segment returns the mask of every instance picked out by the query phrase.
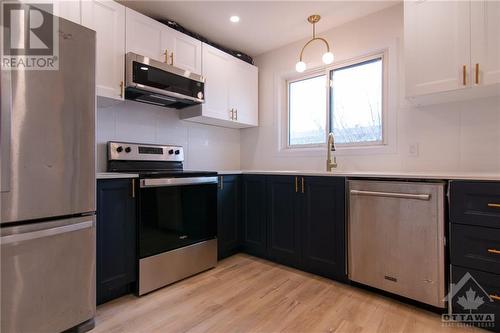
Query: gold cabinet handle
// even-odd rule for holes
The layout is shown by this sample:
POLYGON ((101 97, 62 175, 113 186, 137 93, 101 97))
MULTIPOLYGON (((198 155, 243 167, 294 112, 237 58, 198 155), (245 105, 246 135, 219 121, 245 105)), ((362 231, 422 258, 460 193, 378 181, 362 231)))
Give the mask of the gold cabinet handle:
POLYGON ((131 197, 134 198, 135 198, 135 180, 133 179, 131 179, 131 197))
POLYGON ((119 93, 120 98, 123 98, 124 92, 124 83, 122 80, 120 83, 120 95, 119 93))
POLYGON ((238 111, 239 110, 235 109, 235 119, 237 122, 238 118, 238 111))
POLYGON ((463 74, 462 72, 463 85, 465 86, 467 83, 466 78, 467 80, 467 66, 465 65, 463 65, 463 74))
POLYGON ((496 203, 489 203, 486 205, 490 208, 500 208, 500 204, 496 203))
POLYGON ((165 49, 164 53, 163 54, 165 58, 164 62, 168 64, 168 60, 169 54, 168 49, 165 49))
POLYGON ((487 252, 494 254, 500 254, 500 250, 494 249, 487 249, 487 252))
POLYGON ((173 51, 170 55, 170 61, 171 59, 170 64, 173 65, 174 65, 174 55, 173 51))
POLYGON ((234 120, 234 109, 231 109, 229 112, 229 118, 232 120, 234 120))
POLYGON ((489 297, 494 300, 496 301, 500 301, 500 296, 498 296, 494 294, 490 294, 489 297))
POLYGON ((479 83, 479 63, 476 63, 475 68, 475 84, 478 85, 479 83))
POLYGON ((297 194, 298 190, 298 178, 299 177, 295 176, 295 191, 297 194))
POLYGON ((301 193, 305 193, 304 178, 305 177, 301 177, 301 193))

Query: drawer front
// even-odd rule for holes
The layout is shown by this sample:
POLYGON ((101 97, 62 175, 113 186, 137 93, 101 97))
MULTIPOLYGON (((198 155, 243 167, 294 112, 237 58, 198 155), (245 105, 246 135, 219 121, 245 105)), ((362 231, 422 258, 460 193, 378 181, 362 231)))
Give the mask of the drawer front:
POLYGON ((497 274, 500 274, 500 229, 488 228, 455 224, 451 226, 451 264, 466 267, 470 267, 479 270, 497 274))
POLYGON ((453 314, 494 314, 494 323, 490 323, 490 326, 485 327, 480 323, 476 325, 496 332, 500 332, 500 275, 482 272, 455 266, 452 266, 452 282, 454 286, 451 291, 452 298, 451 303, 451 309, 453 314), (473 278, 468 278, 467 273, 473 278), (462 301, 458 302, 462 296, 462 301), (469 297, 466 293, 469 292, 469 297))
POLYGON ((500 182, 484 182, 462 181, 452 181, 450 187, 450 219, 452 223, 485 226, 495 228, 500 228, 500 182))

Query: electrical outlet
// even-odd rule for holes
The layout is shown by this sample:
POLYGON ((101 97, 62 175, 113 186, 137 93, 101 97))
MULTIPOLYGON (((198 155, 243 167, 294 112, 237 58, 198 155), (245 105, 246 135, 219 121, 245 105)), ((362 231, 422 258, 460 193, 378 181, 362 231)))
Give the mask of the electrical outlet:
POLYGON ((415 157, 419 156, 419 144, 417 143, 411 143, 409 146, 408 152, 409 156, 415 157))

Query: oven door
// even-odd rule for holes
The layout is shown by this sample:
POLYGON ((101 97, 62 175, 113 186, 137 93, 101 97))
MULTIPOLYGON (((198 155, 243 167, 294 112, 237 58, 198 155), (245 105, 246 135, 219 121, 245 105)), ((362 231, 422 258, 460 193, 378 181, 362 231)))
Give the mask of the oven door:
POLYGON ((140 184, 140 196, 139 200, 140 208, 139 231, 139 258, 144 258, 197 243, 216 238, 217 212, 217 177, 187 177, 183 178, 163 178, 141 179, 140 184))

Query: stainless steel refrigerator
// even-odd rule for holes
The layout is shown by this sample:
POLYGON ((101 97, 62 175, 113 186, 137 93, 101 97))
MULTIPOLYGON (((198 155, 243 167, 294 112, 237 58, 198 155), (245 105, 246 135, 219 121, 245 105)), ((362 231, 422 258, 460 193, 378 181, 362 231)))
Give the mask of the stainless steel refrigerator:
POLYGON ((95 32, 74 23, 61 19, 59 25, 59 70, 19 70, 1 71, 1 302, 1 332, 59 332, 83 323, 91 323, 95 313, 95 32))

